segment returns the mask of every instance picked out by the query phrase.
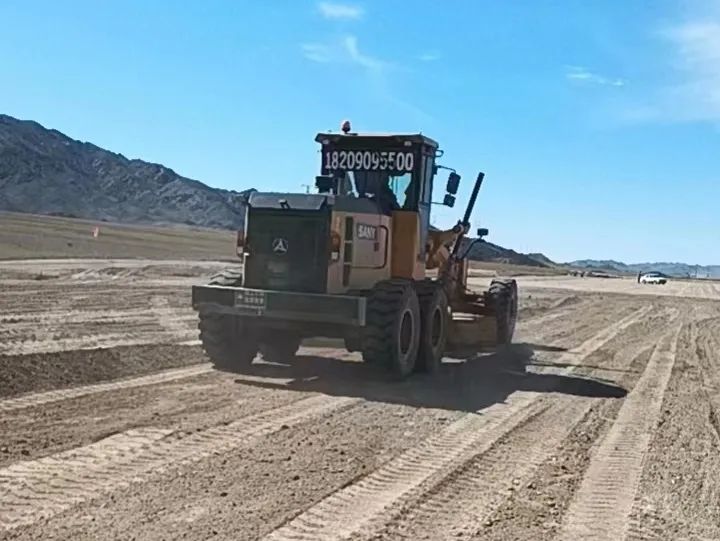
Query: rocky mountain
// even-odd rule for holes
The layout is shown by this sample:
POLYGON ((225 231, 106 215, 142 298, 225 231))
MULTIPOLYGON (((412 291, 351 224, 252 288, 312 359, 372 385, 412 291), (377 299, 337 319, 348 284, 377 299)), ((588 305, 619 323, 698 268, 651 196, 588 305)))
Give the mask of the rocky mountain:
POLYGON ((628 264, 613 260, 596 260, 588 259, 586 260, 579 260, 564 264, 567 266, 575 268, 602 270, 614 272, 630 273, 645 272, 651 271, 660 272, 669 276, 681 277, 696 276, 701 277, 716 278, 720 277, 720 265, 713 265, 705 266, 671 262, 639 263, 628 264))
POLYGON ((510 249, 505 248, 487 241, 483 241, 474 244, 468 255, 470 260, 521 265, 540 267, 551 267, 555 264, 542 254, 523 254, 510 249))
POLYGON ((198 181, 186 178, 161 165, 128 158, 98 147, 90 143, 74 140, 55 130, 47 129, 35 122, 20 120, 0 113, 0 210, 60 215, 134 223, 176 223, 219 228, 235 228, 244 222, 243 200, 246 193, 212 188, 198 181))
POLYGON ((527 258, 528 257, 544 266, 549 267, 556 267, 558 263, 556 263, 542 253, 531 253, 527 254, 527 258))

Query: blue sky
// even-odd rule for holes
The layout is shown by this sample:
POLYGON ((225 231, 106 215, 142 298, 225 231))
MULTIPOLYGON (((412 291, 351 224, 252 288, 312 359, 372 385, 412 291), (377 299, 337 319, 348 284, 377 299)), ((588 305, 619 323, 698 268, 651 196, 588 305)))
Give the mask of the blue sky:
MULTIPOLYGON (((522 251, 542 251, 553 259, 612 258, 628 261, 667 260, 704 264, 720 263, 720 1, 651 2, 635 0, 589 2, 454 0, 326 2, 295 0, 178 2, 126 0, 122 2, 8 0, 0 3, 0 112, 28 119, 128 156, 163 163, 179 173, 214 186, 236 189, 302 190, 319 170, 319 155, 313 139, 315 132, 336 128, 348 117, 357 131, 423 132, 439 141, 446 152, 442 163, 458 168, 464 179, 459 199, 464 200, 479 169, 487 174, 472 225, 489 227, 491 241, 522 251)), ((450 226, 463 211, 438 207, 435 222, 450 226)))

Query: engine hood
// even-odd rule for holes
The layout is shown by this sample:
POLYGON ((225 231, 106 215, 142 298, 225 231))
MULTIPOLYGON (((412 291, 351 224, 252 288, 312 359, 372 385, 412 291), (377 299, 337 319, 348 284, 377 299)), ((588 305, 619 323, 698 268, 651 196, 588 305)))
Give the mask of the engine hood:
POLYGON ((334 205, 335 196, 327 194, 305 194, 273 192, 253 192, 248 199, 248 207, 255 209, 297 210, 314 211, 320 210, 334 205))

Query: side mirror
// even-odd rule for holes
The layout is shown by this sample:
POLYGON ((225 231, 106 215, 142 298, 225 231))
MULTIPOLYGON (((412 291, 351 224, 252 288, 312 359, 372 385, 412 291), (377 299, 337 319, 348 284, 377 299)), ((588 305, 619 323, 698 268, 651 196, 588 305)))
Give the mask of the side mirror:
POLYGON ((456 198, 452 195, 447 193, 444 197, 443 204, 444 205, 452 208, 454 206, 456 198))
POLYGON ((315 185, 320 193, 328 193, 332 192, 335 182, 334 176, 324 175, 322 176, 316 176, 315 185))
POLYGON ((446 187, 446 191, 450 194, 454 195, 457 194, 461 177, 456 172, 451 172, 449 175, 446 187))
POLYGON ((489 234, 489 230, 486 228, 478 228, 477 231, 477 237, 481 239, 489 234))

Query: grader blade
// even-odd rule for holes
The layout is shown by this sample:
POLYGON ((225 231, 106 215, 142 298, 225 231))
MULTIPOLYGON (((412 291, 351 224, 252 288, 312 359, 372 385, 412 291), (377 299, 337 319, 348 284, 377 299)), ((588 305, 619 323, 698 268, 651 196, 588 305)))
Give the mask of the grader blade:
POLYGON ((493 279, 487 291, 481 294, 466 294, 454 304, 448 332, 448 348, 457 351, 470 351, 474 348, 487 348, 508 345, 512 340, 516 324, 518 300, 516 280, 512 279, 493 279))
POLYGON ((475 351, 479 349, 494 347, 497 342, 497 324, 495 318, 482 315, 465 313, 453 313, 448 334, 448 349, 452 351, 475 351))

